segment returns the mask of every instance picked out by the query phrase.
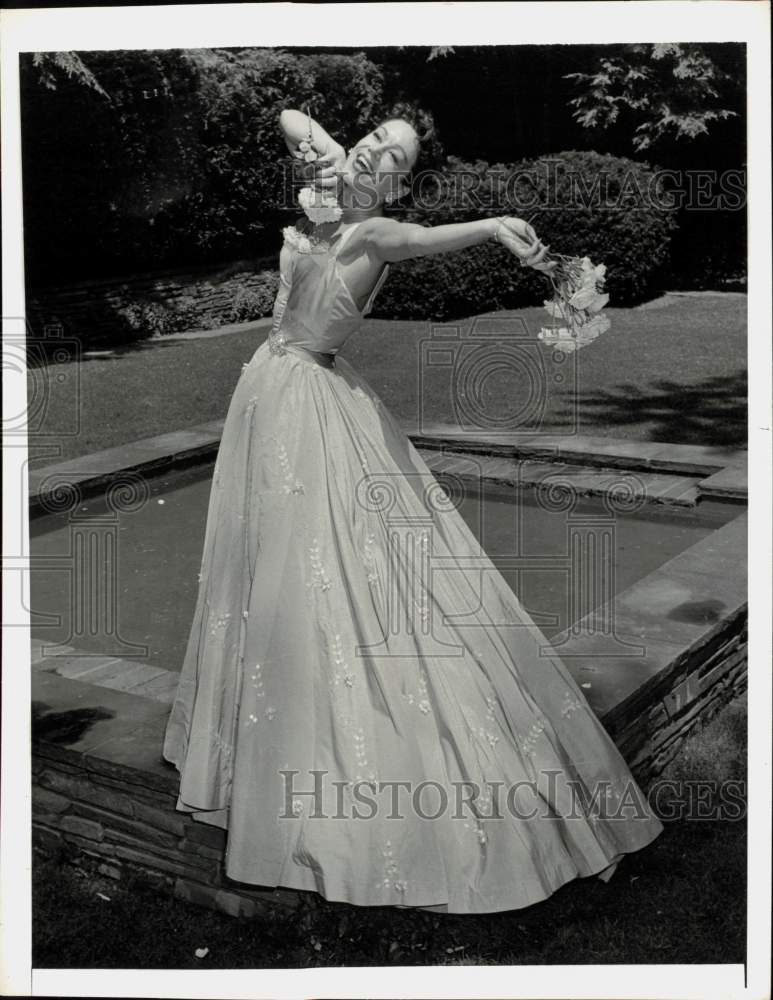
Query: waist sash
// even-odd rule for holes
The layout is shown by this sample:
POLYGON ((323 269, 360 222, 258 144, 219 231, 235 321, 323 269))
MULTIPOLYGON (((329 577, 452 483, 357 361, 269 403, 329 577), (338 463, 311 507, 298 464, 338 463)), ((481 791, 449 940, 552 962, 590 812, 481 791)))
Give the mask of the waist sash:
POLYGON ((281 356, 289 352, 329 369, 335 368, 335 354, 315 352, 288 341, 283 333, 272 330, 267 338, 269 350, 272 354, 281 356))

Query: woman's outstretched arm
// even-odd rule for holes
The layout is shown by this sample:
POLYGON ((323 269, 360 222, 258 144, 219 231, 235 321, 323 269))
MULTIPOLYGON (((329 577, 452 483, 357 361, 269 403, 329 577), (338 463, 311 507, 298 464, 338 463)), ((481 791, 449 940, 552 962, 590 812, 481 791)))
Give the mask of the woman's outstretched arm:
POLYGON ((496 237, 526 264, 548 271, 553 265, 542 263, 548 248, 542 245, 532 227, 523 220, 513 217, 489 218, 468 222, 427 227, 411 223, 401 223, 393 219, 378 217, 364 221, 342 252, 342 260, 353 258, 364 251, 384 261, 389 262, 462 249, 485 242, 496 237))

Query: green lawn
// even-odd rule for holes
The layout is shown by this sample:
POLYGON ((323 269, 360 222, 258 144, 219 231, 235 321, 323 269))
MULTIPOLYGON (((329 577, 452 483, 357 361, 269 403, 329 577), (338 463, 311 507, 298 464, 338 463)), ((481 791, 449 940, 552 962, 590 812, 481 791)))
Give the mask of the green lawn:
MULTIPOLYGON (((153 893, 138 883, 115 883, 86 871, 35 858, 33 878, 33 966, 38 967, 144 968, 280 968, 314 966, 480 964, 743 963, 745 951, 746 821, 684 819, 667 823, 664 832, 649 848, 625 858, 608 884, 594 878, 570 883, 544 902, 526 909, 491 915, 441 915, 387 908, 360 908, 322 902, 285 917, 236 919, 153 893), (196 948, 210 949, 204 960, 194 957, 196 948)), ((745 780, 746 742, 746 702, 741 696, 688 741, 662 777, 678 782, 745 780)))
MULTIPOLYGON (((500 333, 490 343, 513 344, 513 326, 521 322, 526 333, 523 357, 537 360, 528 369, 502 369, 483 382, 478 413, 466 408, 470 420, 484 423, 492 416, 517 430, 524 405, 544 393, 544 402, 531 411, 546 430, 674 442, 746 446, 746 297, 741 295, 709 295, 681 298, 636 309, 609 309, 613 329, 566 362, 553 363, 550 351, 536 341, 536 332, 546 319, 541 308, 490 315, 487 327, 500 333)), ((39 429, 31 443, 30 457, 33 467, 55 460, 37 451, 37 442, 59 444, 61 460, 223 417, 243 365, 265 337, 265 331, 231 334, 209 339, 140 343, 123 349, 113 357, 91 358, 76 364, 54 365, 30 372, 29 400, 45 400, 39 429)), ((472 382, 452 388, 451 367, 427 362, 425 345, 433 340, 448 342, 449 326, 433 330, 431 323, 367 320, 342 353, 363 373, 395 415, 406 421, 452 422, 466 411, 458 409, 462 393, 475 394, 472 382)), ((484 355, 489 345, 468 319, 459 325, 458 343, 480 344, 484 355)))

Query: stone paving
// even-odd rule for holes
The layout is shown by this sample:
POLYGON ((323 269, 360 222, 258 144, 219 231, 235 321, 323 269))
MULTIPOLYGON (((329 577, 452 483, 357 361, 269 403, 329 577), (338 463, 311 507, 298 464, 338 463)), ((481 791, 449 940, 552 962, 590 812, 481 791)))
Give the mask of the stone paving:
POLYGON ((511 458, 488 457, 471 459, 469 454, 450 451, 440 451, 421 448, 421 453, 433 473, 456 475, 463 479, 470 478, 516 489, 539 486, 547 488, 560 486, 571 491, 578 496, 605 496, 612 490, 622 490, 633 500, 674 504, 682 506, 695 506, 702 494, 699 477, 694 476, 641 472, 636 473, 618 468, 600 468, 590 465, 511 458))

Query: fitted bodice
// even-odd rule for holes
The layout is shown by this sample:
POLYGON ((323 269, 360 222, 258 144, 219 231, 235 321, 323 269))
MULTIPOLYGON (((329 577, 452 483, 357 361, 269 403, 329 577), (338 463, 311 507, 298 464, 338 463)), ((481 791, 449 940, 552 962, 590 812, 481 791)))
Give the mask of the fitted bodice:
POLYGON ((343 277, 338 260, 338 253, 360 223, 355 223, 346 228, 332 245, 320 247, 316 246, 294 226, 284 229, 284 242, 280 255, 280 273, 284 290, 285 300, 275 330, 281 332, 286 343, 317 353, 334 354, 341 348, 349 336, 359 327, 364 316, 369 313, 376 295, 386 277, 389 265, 385 265, 363 309, 359 309, 343 277))

